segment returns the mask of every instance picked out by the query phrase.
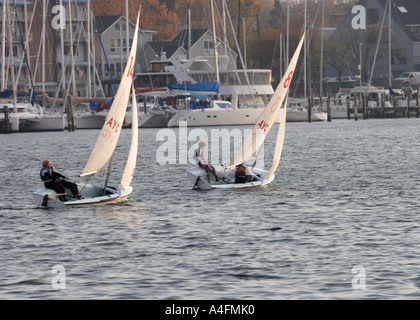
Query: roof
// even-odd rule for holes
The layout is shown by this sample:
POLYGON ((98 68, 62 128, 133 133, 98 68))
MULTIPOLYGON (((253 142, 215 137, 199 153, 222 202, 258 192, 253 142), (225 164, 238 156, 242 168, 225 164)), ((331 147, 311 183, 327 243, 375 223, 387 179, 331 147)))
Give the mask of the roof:
POLYGON ((110 16, 97 16, 95 19, 96 24, 99 32, 100 33, 102 34, 105 31, 117 21, 123 17, 124 16, 118 15, 114 15, 110 16))
MULTIPOLYGON (((183 29, 173 40, 171 41, 175 43, 179 46, 181 46, 187 49, 188 45, 188 30, 183 29)), ((207 29, 191 29, 191 45, 194 45, 202 36, 210 30, 207 29)))
MULTIPOLYGON (((99 32, 101 34, 105 32, 107 30, 115 23, 119 20, 122 19, 126 20, 126 17, 122 15, 112 15, 108 16, 97 16, 95 19, 96 24, 99 32)), ((140 32, 144 34, 145 33, 156 33, 153 31, 145 31, 140 28, 139 27, 140 32)), ((132 26, 136 26, 135 25, 130 19, 129 22, 132 26)))
POLYGON ((167 57, 171 57, 178 49, 179 47, 177 42, 148 42, 148 45, 158 54, 162 54, 160 53, 165 52, 167 57))
POLYGON ((394 0, 393 2, 395 7, 397 8, 400 18, 401 18, 404 25, 414 25, 412 24, 420 25, 420 1, 406 0, 394 0), (405 10, 402 9, 405 8, 405 10))

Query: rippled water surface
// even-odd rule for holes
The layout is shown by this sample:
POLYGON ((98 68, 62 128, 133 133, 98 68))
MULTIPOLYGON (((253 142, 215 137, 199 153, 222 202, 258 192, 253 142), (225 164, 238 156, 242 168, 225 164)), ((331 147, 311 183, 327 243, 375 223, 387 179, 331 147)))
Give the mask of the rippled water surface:
MULTIPOLYGON (((77 180, 99 131, 91 130, 73 132, 0 135, 1 154, 0 185, 0 299, 418 299, 420 295, 420 215, 420 119, 399 119, 394 120, 336 121, 329 123, 288 123, 282 158, 273 183, 269 186, 257 189, 208 192, 193 190, 186 177, 187 164, 160 165, 155 156, 164 142, 156 140, 160 129, 141 129, 137 172, 133 180, 134 192, 126 204, 91 208, 41 209, 34 205, 30 192, 40 188, 39 173, 41 160, 50 158, 59 171, 77 180), (57 266, 65 271, 65 289, 53 287, 57 266)), ((123 168, 123 155, 127 152, 130 130, 124 130, 114 163, 114 182, 123 168)), ((269 167, 275 133, 273 129, 265 146, 265 165, 269 167)), ((212 128, 204 128, 210 137, 212 128)))

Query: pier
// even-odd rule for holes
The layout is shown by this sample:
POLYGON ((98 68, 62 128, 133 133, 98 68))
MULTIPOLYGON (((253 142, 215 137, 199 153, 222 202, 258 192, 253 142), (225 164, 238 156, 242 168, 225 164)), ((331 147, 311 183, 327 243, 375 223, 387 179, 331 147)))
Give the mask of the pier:
POLYGON ((415 97, 408 95, 406 99, 396 97, 392 97, 387 101, 383 98, 380 100, 374 101, 369 104, 367 100, 367 96, 362 94, 361 99, 356 96, 353 106, 351 105, 350 101, 347 101, 347 111, 348 119, 354 118, 355 119, 368 119, 403 118, 420 117, 419 95, 417 93, 415 97))

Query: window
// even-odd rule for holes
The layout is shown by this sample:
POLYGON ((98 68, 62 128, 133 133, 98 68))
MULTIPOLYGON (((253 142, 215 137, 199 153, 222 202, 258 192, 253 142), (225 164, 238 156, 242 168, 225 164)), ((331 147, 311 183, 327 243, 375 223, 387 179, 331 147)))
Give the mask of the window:
POLYGON ((121 48, 120 40, 118 39, 111 39, 110 42, 110 52, 120 52, 121 48))
POLYGON ((209 40, 204 40, 203 44, 204 48, 204 54, 212 54, 213 52, 214 47, 213 45, 213 41, 209 40))
POLYGON ((411 31, 416 38, 419 39, 420 39, 420 26, 411 26, 411 31))

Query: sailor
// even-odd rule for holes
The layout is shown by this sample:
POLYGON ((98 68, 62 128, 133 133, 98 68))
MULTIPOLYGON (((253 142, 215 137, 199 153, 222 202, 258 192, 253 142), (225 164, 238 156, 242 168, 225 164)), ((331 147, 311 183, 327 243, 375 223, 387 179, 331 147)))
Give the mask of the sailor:
POLYGON ((235 183, 244 183, 252 181, 254 177, 254 175, 250 169, 243 164, 240 164, 236 166, 235 171, 235 183))
MULTIPOLYGON (((60 194, 65 194, 65 188, 69 188, 72 193, 74 198, 78 199, 82 198, 81 197, 78 192, 78 188, 76 184, 72 182, 68 181, 68 178, 61 174, 55 171, 55 169, 50 160, 44 160, 42 163, 42 168, 40 172, 40 177, 46 188, 51 189, 55 191, 60 194)), ((59 196, 60 201, 64 201, 64 196, 59 196)))
POLYGON ((219 182, 219 177, 218 177, 215 169, 210 163, 206 163, 204 160, 204 148, 206 147, 207 143, 204 141, 200 141, 198 144, 199 148, 196 149, 194 153, 194 158, 199 166, 205 170, 206 170, 207 174, 207 178, 210 183, 211 172, 213 174, 216 180, 216 182, 219 182))

